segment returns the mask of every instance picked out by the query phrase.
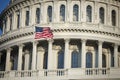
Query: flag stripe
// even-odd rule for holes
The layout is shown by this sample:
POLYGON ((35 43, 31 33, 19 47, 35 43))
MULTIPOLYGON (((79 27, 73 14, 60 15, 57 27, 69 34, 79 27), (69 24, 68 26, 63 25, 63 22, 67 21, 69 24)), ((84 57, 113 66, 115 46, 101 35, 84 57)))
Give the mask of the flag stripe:
POLYGON ((53 34, 49 27, 35 27, 35 32, 36 30, 35 35, 35 39, 46 38, 53 38, 53 34))

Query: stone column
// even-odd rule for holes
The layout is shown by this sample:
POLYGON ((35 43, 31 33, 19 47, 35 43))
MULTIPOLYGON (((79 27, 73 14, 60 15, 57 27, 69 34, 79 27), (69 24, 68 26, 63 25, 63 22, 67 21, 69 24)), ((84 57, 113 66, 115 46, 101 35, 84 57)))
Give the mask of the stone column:
POLYGON ((38 48, 37 52, 38 50, 37 55, 37 70, 39 70, 43 69, 43 65, 44 59, 45 50, 41 47, 38 47, 38 48))
POLYGON ((118 25, 120 29, 120 6, 118 9, 118 25))
POLYGON ((69 65, 69 60, 71 63, 71 59, 70 61, 68 55, 70 55, 69 52, 69 44, 70 40, 69 39, 65 39, 65 47, 64 60, 64 69, 67 69, 71 67, 71 65, 69 65))
POLYGON ((82 50, 81 48, 82 52, 82 56, 81 59, 82 57, 82 62, 81 60, 82 64, 81 67, 84 68, 86 67, 86 40, 84 39, 81 40, 82 44, 82 48, 81 46, 82 50))
POLYGON ((40 9, 41 7, 40 11, 41 9, 40 14, 40 23, 44 23, 44 3, 41 3, 41 6, 40 9))
POLYGON ((53 58, 52 47, 53 40, 51 39, 49 40, 48 41, 48 69, 53 69, 53 64, 54 66, 53 62, 53 58))
POLYGON ((114 49, 114 67, 117 68, 118 68, 118 46, 115 42, 114 49))
POLYGON ((14 12, 13 15, 12 28, 13 30, 17 29, 17 21, 16 16, 16 12, 14 12))
POLYGON ((10 64, 10 58, 11 50, 13 49, 9 48, 7 49, 6 58, 6 63, 5 70, 8 71, 9 71, 11 67, 10 64))
POLYGON ((22 8, 20 11, 20 27, 25 27, 25 17, 26 19, 25 13, 25 9, 22 8))
POLYGON ((25 50, 25 54, 24 58, 25 58, 24 66, 24 70, 29 70, 30 57, 30 54, 28 50, 25 50))
POLYGON ((93 59, 92 63, 93 62, 92 66, 94 66, 91 68, 95 68, 95 55, 96 57, 95 51, 92 51, 93 55, 92 59, 93 57, 92 61, 93 59))
POLYGON ((104 42, 100 41, 98 43, 98 67, 101 68, 102 68, 102 47, 103 43, 104 42))
POLYGON ((18 61, 17 70, 20 71, 22 70, 22 61, 23 49, 24 45, 22 44, 19 45, 18 57, 18 61))
POLYGON ((109 61, 108 68, 112 67, 111 66, 111 54, 109 50, 108 56, 109 60, 107 61, 109 61))
POLYGON ((2 25, 3 27, 2 32, 4 35, 5 31, 5 20, 3 20, 2 25))
POLYGON ((32 56, 32 70, 35 70, 36 68, 36 58, 37 54, 36 56, 37 50, 37 46, 38 42, 36 40, 34 43, 33 41, 33 45, 32 56))
POLYGON ((0 51, 0 62, 1 64, 1 59, 2 53, 0 51))
POLYGON ((35 6, 31 6, 30 9, 30 16, 33 16, 31 17, 30 18, 30 25, 36 24, 35 23, 35 17, 36 15, 35 6))
POLYGON ((86 20, 86 15, 85 4, 85 0, 81 0, 81 22, 85 22, 86 20))
POLYGON ((107 16, 106 21, 107 26, 108 25, 112 25, 112 24, 111 21, 112 23, 111 18, 112 20, 111 15, 111 10, 110 12, 111 5, 109 4, 107 4, 107 8, 106 13, 107 14, 106 18, 107 16))
POLYGON ((97 24, 98 22, 99 24, 99 17, 98 4, 99 4, 96 0, 94 3, 95 9, 94 7, 95 12, 94 10, 94 15, 93 22, 97 24))
POLYGON ((8 15, 7 17, 7 22, 5 23, 7 23, 6 27, 6 31, 7 33, 10 29, 10 19, 8 15))
POLYGON ((54 15, 52 20, 53 22, 57 22, 56 19, 57 21, 56 17, 57 18, 56 14, 57 2, 58 1, 54 0, 53 5, 53 15, 54 15))
POLYGON ((69 14, 70 15, 69 11, 70 11, 69 7, 70 9, 70 2, 72 1, 68 0, 66 2, 66 12, 65 10, 66 15, 65 13, 66 19, 65 19, 68 23, 70 21, 69 16, 70 18, 69 14))

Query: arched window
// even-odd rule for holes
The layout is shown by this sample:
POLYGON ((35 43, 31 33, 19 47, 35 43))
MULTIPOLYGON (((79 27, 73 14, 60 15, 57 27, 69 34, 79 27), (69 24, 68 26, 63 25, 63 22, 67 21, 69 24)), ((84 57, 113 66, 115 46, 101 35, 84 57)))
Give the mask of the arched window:
POLYGON ((79 13, 79 6, 75 4, 73 7, 73 21, 78 21, 79 15, 78 17, 79 13))
POLYGON ((92 68, 92 53, 91 52, 87 52, 86 55, 86 68, 92 68))
POLYGON ((100 23, 104 24, 104 22, 105 12, 103 7, 102 6, 99 10, 99 17, 100 23))
POLYGON ((113 9, 111 15, 112 21, 112 25, 115 26, 116 26, 116 11, 114 10, 113 9))
POLYGON ((17 28, 21 27, 20 26, 20 12, 18 10, 17 15, 17 28))
POLYGON ((79 56, 79 53, 77 51, 73 51, 72 53, 72 57, 71 66, 73 68, 78 68, 79 66, 78 60, 79 56))
POLYGON ((27 26, 29 26, 29 21, 30 15, 29 17, 30 13, 27 9, 26 13, 26 17, 25 24, 27 26))
POLYGON ((36 11, 36 22, 37 24, 40 23, 40 8, 37 8, 36 11))
POLYGON ((12 13, 9 17, 10 21, 10 30, 12 30, 12 13))
POLYGON ((4 31, 5 33, 7 30, 7 23, 8 21, 6 17, 4 21, 5 26, 4 31))
POLYGON ((104 54, 102 54, 102 67, 106 67, 106 55, 104 54))
POLYGON ((65 5, 61 5, 60 8, 60 21, 65 21, 65 5))
POLYGON ((43 68, 43 69, 47 69, 48 58, 48 54, 49 53, 45 52, 44 57, 43 68))
POLYGON ((57 64, 58 68, 59 69, 63 69, 64 67, 64 52, 63 51, 59 51, 58 54, 58 66, 57 64))
POLYGON ((92 7, 89 5, 88 4, 86 11, 87 9, 86 13, 87 11, 86 19, 87 17, 87 22, 92 22, 92 7))
POLYGON ((48 20, 48 22, 52 22, 52 6, 49 6, 47 10, 48 20))

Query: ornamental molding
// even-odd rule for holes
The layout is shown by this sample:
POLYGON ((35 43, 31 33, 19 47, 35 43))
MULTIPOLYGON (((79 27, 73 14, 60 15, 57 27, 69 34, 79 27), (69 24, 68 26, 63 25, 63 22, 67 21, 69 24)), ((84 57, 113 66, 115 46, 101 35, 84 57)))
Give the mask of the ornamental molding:
POLYGON ((70 44, 69 49, 74 51, 75 50, 79 50, 77 46, 78 45, 71 45, 70 44))
POLYGON ((90 46, 86 46, 86 50, 87 52, 91 52, 95 51, 94 47, 90 46))
POLYGON ((38 47, 37 51, 40 52, 45 52, 45 49, 42 47, 38 47))
MULTIPOLYGON (((65 33, 65 32, 68 32, 68 33, 75 32, 75 33, 88 33, 89 34, 89 33, 92 33, 92 34, 98 34, 98 35, 101 35, 101 36, 104 35, 104 36, 110 36, 110 37, 120 38, 120 34, 112 33, 111 32, 105 32, 105 31, 97 31, 97 30, 87 30, 87 29, 52 29, 53 35, 54 33, 65 33)), ((0 45, 4 44, 5 43, 15 39, 18 39, 23 37, 27 37, 27 36, 34 35, 34 30, 33 29, 32 30, 30 29, 31 31, 28 30, 28 32, 25 31, 27 30, 27 27, 26 30, 24 31, 24 29, 22 29, 23 30, 22 33, 21 32, 19 32, 19 29, 18 32, 14 33, 14 31, 13 32, 11 32, 11 34, 9 32, 5 34, 3 36, 1 36, 1 38, 0 38, 0 45), (8 36, 8 34, 10 35, 8 36), (13 33, 14 33, 14 34, 13 33), (12 35, 13 34, 13 35, 12 35)))
POLYGON ((62 49, 61 46, 57 45, 53 45, 53 50, 61 50, 62 49))
POLYGON ((107 53, 108 54, 109 53, 109 49, 103 48, 102 51, 103 53, 107 53))

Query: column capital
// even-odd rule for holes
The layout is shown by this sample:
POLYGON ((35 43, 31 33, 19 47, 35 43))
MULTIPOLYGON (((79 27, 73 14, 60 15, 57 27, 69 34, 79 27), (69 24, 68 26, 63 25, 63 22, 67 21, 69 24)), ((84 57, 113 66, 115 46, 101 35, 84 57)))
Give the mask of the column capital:
POLYGON ((86 39, 81 39, 81 42, 86 42, 88 40, 86 39))
POLYGON ((70 41, 70 39, 68 38, 64 38, 64 41, 69 43, 70 41))
POLYGON ((114 43, 114 46, 118 47, 119 44, 118 43, 114 43))
POLYGON ((45 49, 44 48, 40 46, 40 47, 37 48, 37 51, 40 52, 45 52, 45 49))
POLYGON ((40 42, 37 41, 33 41, 31 42, 36 45, 40 42))
POLYGON ((98 44, 103 44, 105 42, 101 40, 100 41, 99 39, 98 44))
POLYGON ((4 53, 0 52, 0 56, 2 56, 2 54, 4 53))
POLYGON ((24 47, 26 45, 22 44, 18 44, 18 47, 24 47))
POLYGON ((10 52, 11 51, 14 49, 10 48, 6 48, 6 50, 10 52))
POLYGON ((24 52, 25 54, 29 54, 29 50, 26 49, 24 52))
POLYGON ((53 39, 49 39, 46 41, 53 43, 55 41, 53 39))

